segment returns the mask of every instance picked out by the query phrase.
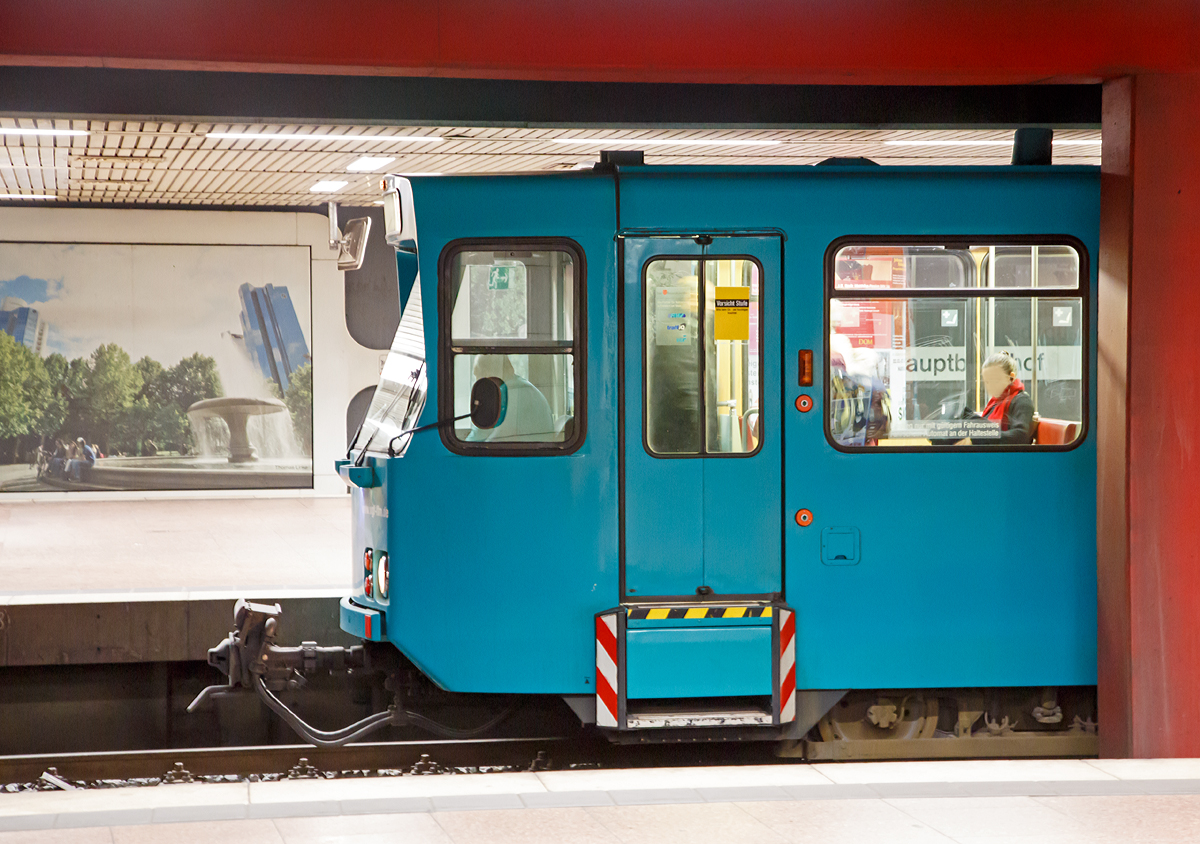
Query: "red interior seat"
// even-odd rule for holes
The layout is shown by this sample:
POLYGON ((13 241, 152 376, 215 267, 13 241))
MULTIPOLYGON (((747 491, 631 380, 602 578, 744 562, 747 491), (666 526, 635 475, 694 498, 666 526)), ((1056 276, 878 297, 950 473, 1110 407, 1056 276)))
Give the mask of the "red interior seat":
POLYGON ((1037 421, 1034 441, 1039 444, 1050 445, 1061 445, 1073 442, 1077 435, 1079 423, 1070 421, 1042 417, 1037 421))

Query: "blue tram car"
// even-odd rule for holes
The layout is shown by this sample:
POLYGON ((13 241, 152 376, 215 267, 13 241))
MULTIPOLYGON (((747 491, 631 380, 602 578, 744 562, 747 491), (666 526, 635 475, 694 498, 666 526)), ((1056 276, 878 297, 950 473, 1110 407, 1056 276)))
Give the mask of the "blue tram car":
POLYGON ((591 172, 385 179, 388 242, 397 247, 402 319, 366 421, 339 470, 353 491, 353 593, 341 602, 341 627, 368 642, 388 643, 437 687, 455 692, 561 696, 581 720, 618 742, 726 738, 801 741, 810 758, 1094 753, 1096 660, 1095 351, 1099 173, 1087 167, 661 167, 613 153, 591 172), (986 375, 1000 352, 1033 415, 1021 427, 996 414, 986 375), (489 419, 471 418, 481 401, 504 404, 489 419))

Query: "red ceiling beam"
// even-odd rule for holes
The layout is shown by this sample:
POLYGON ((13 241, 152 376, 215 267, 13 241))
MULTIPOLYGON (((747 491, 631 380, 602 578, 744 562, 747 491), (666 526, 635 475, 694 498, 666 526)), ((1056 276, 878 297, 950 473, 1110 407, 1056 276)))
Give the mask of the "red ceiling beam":
POLYGON ((0 0, 0 64, 394 75, 563 80, 825 84, 1003 84, 1084 81, 1148 72, 1176 73, 1200 69, 1200 4, 1190 0, 990 0, 984 3, 955 0, 553 0, 67 0, 0 0))

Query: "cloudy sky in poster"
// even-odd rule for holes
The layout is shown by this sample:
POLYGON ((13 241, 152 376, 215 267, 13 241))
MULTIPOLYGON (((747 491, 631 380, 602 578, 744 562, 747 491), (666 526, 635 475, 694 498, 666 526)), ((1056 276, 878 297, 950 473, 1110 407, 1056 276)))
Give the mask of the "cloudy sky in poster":
POLYGON ((241 333, 238 287, 245 282, 258 287, 269 283, 287 288, 307 341, 310 328, 310 259, 307 247, 283 246, 215 246, 0 243, 0 299, 11 296, 26 300, 51 326, 47 352, 60 352, 69 358, 86 357, 101 343, 118 343, 135 360, 148 355, 168 367, 196 352, 217 357, 224 381, 238 380, 228 363, 221 365, 234 345, 223 332, 241 333))

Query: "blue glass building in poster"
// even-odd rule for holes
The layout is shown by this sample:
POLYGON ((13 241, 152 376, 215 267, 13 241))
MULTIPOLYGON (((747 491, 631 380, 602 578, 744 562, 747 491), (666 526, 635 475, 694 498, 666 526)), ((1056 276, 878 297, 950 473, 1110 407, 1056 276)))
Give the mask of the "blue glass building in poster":
POLYGON ((0 330, 8 334, 31 350, 37 351, 37 339, 39 324, 39 314, 37 309, 26 306, 22 301, 9 299, 4 302, 6 306, 11 304, 15 306, 10 309, 0 310, 0 330))
POLYGON ((258 366, 264 378, 274 381, 282 394, 286 393, 293 372, 310 359, 309 349, 287 288, 268 284, 259 288, 244 282, 239 288, 244 345, 253 362, 258 366))

